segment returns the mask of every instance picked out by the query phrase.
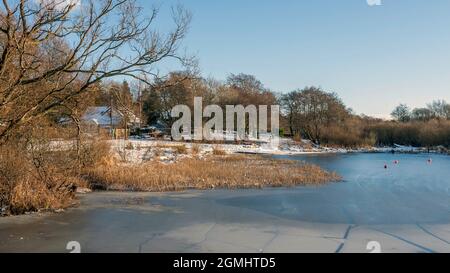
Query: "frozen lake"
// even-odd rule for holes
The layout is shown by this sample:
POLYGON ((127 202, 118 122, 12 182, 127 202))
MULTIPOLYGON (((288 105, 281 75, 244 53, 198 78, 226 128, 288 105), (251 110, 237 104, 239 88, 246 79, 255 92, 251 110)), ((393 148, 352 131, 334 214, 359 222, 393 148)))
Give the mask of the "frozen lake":
POLYGON ((242 200, 233 200, 241 206, 248 206, 256 209, 261 208, 265 211, 281 215, 288 218, 318 222, 364 224, 405 224, 428 223, 450 223, 450 157, 437 155, 383 154, 349 154, 345 155, 318 155, 287 157, 280 157, 305 161, 319 165, 328 170, 336 171, 344 178, 344 182, 330 185, 316 189, 309 189, 301 188, 284 195, 268 195, 263 198, 268 207, 252 206, 253 201, 248 199, 242 200), (383 169, 386 164, 388 169, 383 169), (428 162, 430 158, 432 163, 428 162))
POLYGON ((450 252, 450 157, 437 155, 348 154, 344 155, 317 155, 288 157, 317 164, 327 169, 336 171, 344 177, 344 182, 318 187, 307 187, 254 190, 238 190, 192 191, 176 193, 127 193, 101 192, 82 196, 81 206, 61 214, 24 216, 0 219, 0 252, 68 252, 65 245, 70 241, 79 241, 84 252, 368 252, 367 243, 374 241, 379 243, 383 252, 450 252), (431 156, 432 163, 427 162, 431 156))

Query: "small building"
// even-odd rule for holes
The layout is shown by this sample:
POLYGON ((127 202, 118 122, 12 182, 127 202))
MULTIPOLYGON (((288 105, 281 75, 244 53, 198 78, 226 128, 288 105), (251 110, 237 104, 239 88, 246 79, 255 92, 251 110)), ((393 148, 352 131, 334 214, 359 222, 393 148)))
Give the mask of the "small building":
POLYGON ((125 138, 129 136, 131 130, 139 128, 140 124, 140 120, 132 111, 125 109, 112 109, 108 106, 100 106, 98 107, 89 107, 86 111, 81 120, 82 120, 84 126, 88 132, 107 133, 116 138, 125 138))

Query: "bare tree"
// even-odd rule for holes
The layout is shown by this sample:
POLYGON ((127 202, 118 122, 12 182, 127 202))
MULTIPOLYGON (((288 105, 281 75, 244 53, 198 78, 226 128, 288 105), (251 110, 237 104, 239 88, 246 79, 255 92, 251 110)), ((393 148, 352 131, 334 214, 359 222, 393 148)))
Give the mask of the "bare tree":
POLYGON ((405 104, 400 104, 392 111, 391 116, 396 120, 402 122, 406 122, 410 121, 411 117, 411 113, 409 107, 405 104))
POLYGON ((298 105, 298 101, 297 99, 299 95, 299 91, 293 91, 286 94, 283 94, 281 98, 281 102, 283 111, 283 113, 286 117, 291 135, 293 136, 301 134, 301 131, 299 127, 300 123, 297 119, 300 113, 300 111, 298 105))
POLYGON ((421 121, 428 121, 434 118, 435 116, 435 115, 432 110, 431 110, 427 108, 415 108, 411 113, 411 118, 412 120, 421 121))
POLYGON ((132 0, 87 0, 82 2, 71 0, 26 0, 14 1, 2 0, 0 14, 0 142, 2 142, 16 130, 44 115, 56 107, 64 106, 74 98, 90 91, 93 86, 107 79, 123 76, 147 81, 151 83, 149 79, 162 77, 156 68, 157 64, 167 59, 175 59, 188 69, 195 63, 193 58, 179 55, 180 41, 185 37, 191 17, 189 13, 180 7, 173 9, 174 29, 165 35, 160 34, 153 26, 159 10, 153 7, 149 17, 143 16, 144 11, 132 0))
POLYGON ((288 120, 290 128, 292 134, 300 134, 317 144, 319 144, 323 138, 323 134, 326 129, 332 125, 337 126, 341 124, 350 114, 348 110, 338 96, 334 93, 328 93, 319 88, 313 87, 307 87, 301 90, 297 90, 284 95, 282 98, 282 102, 285 114, 288 120))
POLYGON ((442 119, 450 119, 450 104, 449 104, 444 100, 436 100, 431 103, 427 105, 427 108, 433 113, 434 117, 442 119))

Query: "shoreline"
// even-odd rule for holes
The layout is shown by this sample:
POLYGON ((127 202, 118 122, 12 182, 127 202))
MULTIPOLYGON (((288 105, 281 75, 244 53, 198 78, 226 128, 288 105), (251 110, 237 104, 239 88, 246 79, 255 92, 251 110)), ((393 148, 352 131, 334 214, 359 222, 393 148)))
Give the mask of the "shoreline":
MULTIPOLYGON (((358 149, 348 149, 328 148, 324 147, 300 150, 286 149, 266 149, 254 146, 233 144, 199 144, 180 142, 174 142, 131 140, 125 141, 110 141, 112 156, 119 160, 119 150, 121 143, 127 146, 131 143, 131 148, 125 148, 128 160, 124 162, 118 161, 109 171, 107 166, 100 173, 98 187, 96 183, 92 183, 88 186, 79 185, 76 193, 81 194, 99 190, 123 192, 163 192, 218 189, 230 190, 239 189, 266 189, 286 187, 290 188, 309 184, 304 178, 300 179, 302 185, 295 185, 294 178, 286 174, 277 178, 271 183, 266 182, 260 183, 261 177, 253 177, 253 182, 248 179, 244 183, 234 179, 229 181, 225 178, 217 179, 213 182, 205 178, 198 182, 204 186, 192 186, 196 180, 202 178, 204 174, 196 174, 196 176, 188 177, 185 170, 178 170, 177 164, 183 161, 191 161, 191 165, 209 163, 210 167, 219 168, 218 163, 211 164, 211 161, 217 161, 217 157, 214 153, 214 149, 222 149, 226 157, 240 156, 244 158, 241 163, 259 161, 258 156, 280 156, 337 155, 365 153, 370 154, 411 154, 448 155, 447 153, 434 150, 429 151, 423 148, 403 147, 386 147, 358 149), (167 169, 166 172, 169 178, 177 169, 180 176, 186 179, 178 178, 182 182, 171 181, 169 185, 161 182, 157 179, 149 179, 150 174, 148 168, 161 171, 161 168, 167 169), (119 175, 125 180, 129 179, 130 184, 112 176, 107 172, 119 175), (184 146, 185 150, 181 153, 176 151, 178 146, 184 146), (200 146, 198 153, 193 153, 194 145, 200 146), (126 172, 130 174, 129 169, 135 174, 123 176, 120 172, 126 172), (102 182, 101 181, 119 181, 117 183, 102 182), (154 153, 154 149, 160 150, 158 154, 154 153), (130 179, 126 177, 138 177, 140 178, 130 179), (149 187, 143 188, 147 182, 149 187), (149 156, 145 160, 143 155, 149 156)), ((275 161, 269 164, 268 168, 273 168, 272 163, 277 168, 284 168, 283 161, 275 161)), ((304 172, 303 177, 313 176, 318 171, 309 169, 304 172)), ((220 168, 232 169, 237 172, 236 166, 225 165, 220 168)), ((5 208, 1 208, 0 215, 4 216, 5 208)), ((328 183, 336 182, 336 179, 328 179, 328 183)), ((58 213, 57 209, 49 213, 58 213)), ((327 173, 331 172, 321 169, 327 173)), ((191 168, 189 165, 184 167, 191 168)))
MULTIPOLYGON (((336 154, 365 153, 388 153, 411 154, 429 154, 450 155, 450 150, 444 147, 439 146, 431 148, 406 146, 398 145, 390 147, 345 148, 342 147, 338 148, 318 146, 307 140, 302 140, 302 142, 295 142, 290 139, 284 138, 280 139, 280 147, 276 148, 271 147, 270 144, 264 143, 243 144, 217 143, 218 144, 206 143, 179 142, 161 139, 141 139, 129 138, 131 139, 104 140, 111 145, 113 152, 126 152, 128 157, 127 160, 131 163, 140 163, 144 161, 145 154, 145 150, 157 148, 167 148, 171 147, 184 146, 190 150, 194 146, 198 146, 202 153, 210 153, 216 146, 228 154, 266 155, 284 155, 288 156, 305 155, 336 154)), ((51 145, 57 150, 61 150, 70 149, 70 146, 75 144, 66 141, 54 140, 51 145)))
POLYGON ((342 177, 334 172, 325 170, 316 165, 306 163, 298 164, 296 160, 276 159, 257 155, 229 154, 220 155, 210 154, 204 155, 192 154, 174 154, 170 162, 166 162, 167 155, 157 157, 141 164, 114 162, 97 166, 87 171, 85 175, 87 183, 94 189, 128 191, 162 192, 186 190, 225 189, 238 189, 316 185, 341 181, 342 177))
MULTIPOLYGON (((230 154, 224 155, 205 155, 201 156, 189 154, 177 154, 172 150, 175 159, 168 163, 164 161, 163 156, 142 164, 126 163, 115 161, 106 162, 91 169, 84 174, 84 182, 75 186, 70 206, 44 210, 38 208, 27 213, 38 214, 43 212, 56 213, 78 206, 79 195, 89 194, 93 192, 130 192, 137 193, 148 192, 159 193, 193 191, 221 190, 267 189, 276 188, 290 188, 304 186, 317 186, 341 181, 342 177, 336 173, 325 170, 316 165, 306 163, 298 165, 296 161, 279 159, 273 159, 261 156, 239 155, 230 154)), ((0 215, 5 217, 17 215, 5 213, 7 207, 4 207, 0 215)))
POLYGON ((131 144, 134 150, 137 146, 140 149, 156 147, 162 145, 169 146, 185 146, 190 149, 195 145, 208 152, 214 149, 214 147, 219 147, 229 154, 265 155, 306 155, 362 153, 388 153, 411 154, 433 154, 450 155, 450 151, 443 147, 434 147, 429 149, 424 147, 414 147, 397 145, 392 147, 379 147, 357 148, 334 148, 330 147, 316 146, 309 141, 305 140, 300 143, 295 143, 289 139, 282 138, 280 141, 280 147, 274 148, 266 143, 242 144, 230 144, 228 143, 218 144, 183 142, 178 142, 163 140, 143 140, 139 139, 119 140, 109 140, 113 147, 125 146, 131 144))

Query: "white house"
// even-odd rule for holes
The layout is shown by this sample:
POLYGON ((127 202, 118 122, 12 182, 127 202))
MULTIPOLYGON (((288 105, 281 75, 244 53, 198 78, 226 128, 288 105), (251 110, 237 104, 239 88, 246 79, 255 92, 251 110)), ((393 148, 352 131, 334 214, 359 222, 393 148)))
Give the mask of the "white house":
POLYGON ((132 129, 138 127, 140 123, 140 120, 135 114, 128 110, 124 110, 114 109, 111 112, 111 108, 107 106, 102 106, 98 107, 89 107, 83 116, 82 119, 83 122, 90 126, 94 125, 99 128, 104 129, 125 129, 125 127, 132 129))

